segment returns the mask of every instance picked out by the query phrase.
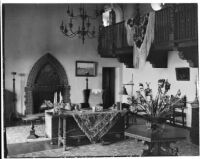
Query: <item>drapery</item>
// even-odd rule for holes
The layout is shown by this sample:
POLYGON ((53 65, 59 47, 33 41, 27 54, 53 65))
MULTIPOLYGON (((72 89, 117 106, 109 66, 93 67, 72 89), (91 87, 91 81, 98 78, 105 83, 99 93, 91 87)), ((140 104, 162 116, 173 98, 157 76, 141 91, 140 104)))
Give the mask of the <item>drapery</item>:
MULTIPOLYGON (((131 21, 130 19, 125 22, 125 26, 127 31, 127 41, 130 46, 133 46, 133 67, 136 68, 140 68, 144 66, 146 61, 147 56, 148 56, 151 45, 153 42, 154 38, 154 34, 155 16, 155 12, 150 12, 148 18, 148 23, 146 27, 144 26, 145 29, 141 29, 141 34, 140 32, 141 38, 142 39, 141 42, 142 42, 140 46, 139 44, 138 46, 137 39, 134 38, 135 35, 138 30, 136 32, 136 28, 134 23, 134 19, 132 19, 132 24, 129 22, 131 21)), ((145 21, 142 25, 146 25, 145 21)))

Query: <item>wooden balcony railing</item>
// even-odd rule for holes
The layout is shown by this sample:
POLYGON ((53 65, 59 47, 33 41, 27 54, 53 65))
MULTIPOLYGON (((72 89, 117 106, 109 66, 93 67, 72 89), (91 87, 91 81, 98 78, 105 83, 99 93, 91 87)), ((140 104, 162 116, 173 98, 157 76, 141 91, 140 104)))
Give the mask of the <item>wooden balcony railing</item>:
POLYGON ((197 4, 179 4, 181 5, 176 5, 174 15, 174 22, 175 26, 174 35, 174 40, 177 41, 194 40, 198 39, 197 16, 197 4))
POLYGON ((171 35, 172 35, 173 28, 172 17, 172 10, 170 8, 166 8, 162 10, 161 10, 157 12, 156 11, 155 18, 155 41, 154 39, 155 44, 163 43, 166 42, 170 42, 168 41, 173 40, 171 35))
MULTIPOLYGON (((187 4, 170 4, 165 8, 161 10, 156 12, 155 17, 155 35, 154 42, 153 47, 154 45, 154 51, 165 50, 171 50, 175 47, 183 48, 184 47, 193 47, 198 45, 198 33, 197 10, 197 4, 193 3, 187 4)), ((132 47, 128 46, 124 21, 110 26, 104 27, 99 30, 99 44, 98 48, 99 54, 103 57, 115 57, 120 58, 123 56, 129 59, 132 53, 132 47)))
POLYGON ((98 48, 99 52, 100 55, 106 57, 116 57, 116 56, 118 53, 118 51, 123 50, 131 49, 133 47, 129 46, 128 46, 126 34, 126 30, 125 26, 124 21, 123 22, 117 23, 113 25, 105 27, 102 27, 99 31, 99 44, 98 48))

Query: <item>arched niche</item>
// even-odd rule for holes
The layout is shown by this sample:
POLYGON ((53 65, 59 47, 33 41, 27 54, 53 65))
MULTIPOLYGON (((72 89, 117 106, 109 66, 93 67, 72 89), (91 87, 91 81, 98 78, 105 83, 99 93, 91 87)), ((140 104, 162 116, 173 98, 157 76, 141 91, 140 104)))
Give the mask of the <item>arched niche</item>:
POLYGON ((42 100, 51 100, 53 103, 53 95, 55 91, 60 92, 62 92, 61 93, 63 97, 63 102, 70 102, 70 87, 68 83, 68 79, 65 71, 63 67, 57 59, 49 53, 48 53, 43 56, 35 63, 30 72, 27 80, 27 84, 25 88, 25 98, 26 114, 30 114, 37 113, 39 112, 39 108, 41 104, 42 100))
POLYGON ((115 22, 118 23, 122 21, 123 21, 123 12, 121 6, 117 4, 107 4, 104 6, 104 10, 107 11, 109 11, 113 9, 115 13, 115 22))

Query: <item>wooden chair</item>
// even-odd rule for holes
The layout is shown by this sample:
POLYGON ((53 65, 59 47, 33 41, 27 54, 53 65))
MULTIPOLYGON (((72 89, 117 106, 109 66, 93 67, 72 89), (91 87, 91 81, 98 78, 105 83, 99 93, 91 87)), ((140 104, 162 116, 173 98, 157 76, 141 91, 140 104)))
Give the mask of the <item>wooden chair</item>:
POLYGON ((172 116, 170 122, 171 123, 173 123, 174 125, 181 124, 184 128, 185 124, 186 120, 185 121, 186 117, 186 111, 185 113, 186 107, 186 96, 184 96, 180 102, 176 103, 173 108, 173 111, 172 116))
POLYGON ((130 105, 126 103, 122 103, 122 109, 124 109, 128 110, 126 117, 126 128, 130 126, 128 125, 131 125, 137 122, 136 113, 132 112, 130 109, 130 105))

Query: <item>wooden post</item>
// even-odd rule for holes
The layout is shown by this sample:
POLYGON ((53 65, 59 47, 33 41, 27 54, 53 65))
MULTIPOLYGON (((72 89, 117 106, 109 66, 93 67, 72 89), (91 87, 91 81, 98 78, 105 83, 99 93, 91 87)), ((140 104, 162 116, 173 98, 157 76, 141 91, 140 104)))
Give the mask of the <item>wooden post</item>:
POLYGON ((64 117, 63 120, 63 146, 64 152, 66 149, 66 145, 67 135, 66 122, 66 117, 64 117))
POLYGON ((58 132, 58 146, 61 146, 62 136, 62 128, 61 123, 62 125, 62 120, 60 116, 59 115, 59 119, 58 132))

